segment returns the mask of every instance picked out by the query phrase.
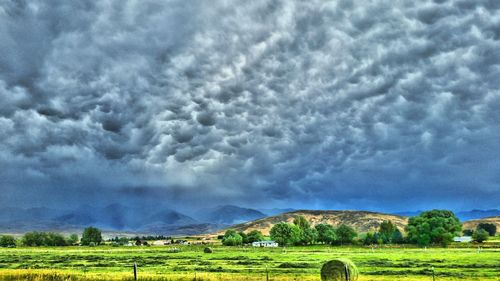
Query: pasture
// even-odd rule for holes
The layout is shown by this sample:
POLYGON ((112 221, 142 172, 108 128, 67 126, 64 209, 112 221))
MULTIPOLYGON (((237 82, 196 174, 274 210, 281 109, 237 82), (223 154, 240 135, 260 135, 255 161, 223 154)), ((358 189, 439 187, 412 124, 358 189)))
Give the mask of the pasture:
POLYGON ((266 280, 266 273, 270 280, 320 280, 319 273, 322 263, 333 258, 350 258, 358 267, 361 275, 359 280, 433 280, 433 270, 436 280, 500 280, 500 247, 487 247, 478 252, 476 247, 430 248, 426 249, 411 247, 341 247, 319 246, 276 248, 261 248, 213 246, 213 253, 204 253, 202 244, 189 246, 113 247, 109 246, 91 247, 49 247, 0 249, 0 280, 29 280, 33 281, 52 280, 133 280, 133 262, 138 264, 138 280, 266 280))

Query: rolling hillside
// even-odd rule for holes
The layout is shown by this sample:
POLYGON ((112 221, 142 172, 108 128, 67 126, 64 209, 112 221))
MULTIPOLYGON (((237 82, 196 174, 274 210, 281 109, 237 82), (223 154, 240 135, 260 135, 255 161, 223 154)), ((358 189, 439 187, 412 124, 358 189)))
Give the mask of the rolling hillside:
POLYGON ((498 231, 499 229, 500 231, 500 216, 494 216, 496 217, 492 217, 480 219, 470 220, 463 223, 463 225, 462 229, 475 229, 478 224, 481 223, 492 223, 496 225, 498 231))
MULTIPOLYGON (((380 213, 364 211, 331 211, 309 210, 299 210, 297 211, 289 212, 278 215, 260 219, 232 226, 231 229, 247 232, 254 230, 260 230, 264 235, 268 235, 270 230, 274 224, 285 221, 291 223, 293 222, 294 217, 300 215, 306 217, 313 226, 320 223, 327 223, 336 226, 342 224, 346 224, 351 226, 359 232, 365 232, 377 230, 381 222, 385 220, 390 220, 397 225, 398 228, 403 231, 408 218, 402 216, 380 213)), ((222 233, 225 231, 221 231, 218 233, 222 233)))

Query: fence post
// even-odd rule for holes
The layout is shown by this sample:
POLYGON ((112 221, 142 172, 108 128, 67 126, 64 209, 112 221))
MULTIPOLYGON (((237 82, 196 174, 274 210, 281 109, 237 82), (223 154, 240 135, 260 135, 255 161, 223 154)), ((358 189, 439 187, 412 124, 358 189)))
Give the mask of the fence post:
POLYGON ((133 265, 134 273, 134 281, 137 281, 137 265, 135 261, 134 263, 134 267, 133 265))
POLYGON ((348 265, 346 264, 344 265, 345 273, 346 281, 349 281, 350 279, 348 265))
POLYGON ((435 281, 435 271, 433 266, 432 269, 432 277, 433 279, 431 280, 435 281))
POLYGON ((266 281, 269 281, 269 276, 268 267, 266 264, 266 281))

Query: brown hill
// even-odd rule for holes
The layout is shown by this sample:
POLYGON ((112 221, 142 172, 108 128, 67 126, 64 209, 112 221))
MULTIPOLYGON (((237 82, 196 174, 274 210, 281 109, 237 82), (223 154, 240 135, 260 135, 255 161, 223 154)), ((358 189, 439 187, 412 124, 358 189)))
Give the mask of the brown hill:
POLYGON ((466 221, 463 224, 462 229, 475 229, 478 224, 481 223, 491 223, 496 225, 497 229, 499 229, 500 231, 500 216, 494 216, 496 217, 491 217, 479 219, 472 220, 466 221))
MULTIPOLYGON (((292 223, 295 217, 299 215, 303 216, 314 226, 321 223, 327 223, 335 227, 341 224, 346 224, 356 229, 356 231, 361 232, 376 231, 382 221, 389 220, 391 221, 403 232, 409 218, 402 216, 364 211, 334 211, 312 210, 299 210, 297 211, 289 212, 278 215, 252 221, 232 226, 231 229, 247 232, 254 230, 259 230, 265 235, 269 235, 269 232, 273 225, 282 222, 292 223)), ((224 233, 224 229, 218 233, 219 234, 224 233)))

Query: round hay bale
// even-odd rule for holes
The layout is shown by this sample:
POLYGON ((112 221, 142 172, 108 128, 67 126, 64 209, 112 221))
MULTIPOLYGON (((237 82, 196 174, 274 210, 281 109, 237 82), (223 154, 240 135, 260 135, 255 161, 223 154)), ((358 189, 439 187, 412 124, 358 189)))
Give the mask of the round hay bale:
POLYGON ((335 259, 324 263, 321 269, 321 281, 345 281, 347 280, 352 281, 357 281, 359 273, 357 268, 353 262, 347 259, 335 259))
POLYGON ((210 247, 206 247, 205 249, 204 247, 204 253, 213 253, 213 251, 210 247))

